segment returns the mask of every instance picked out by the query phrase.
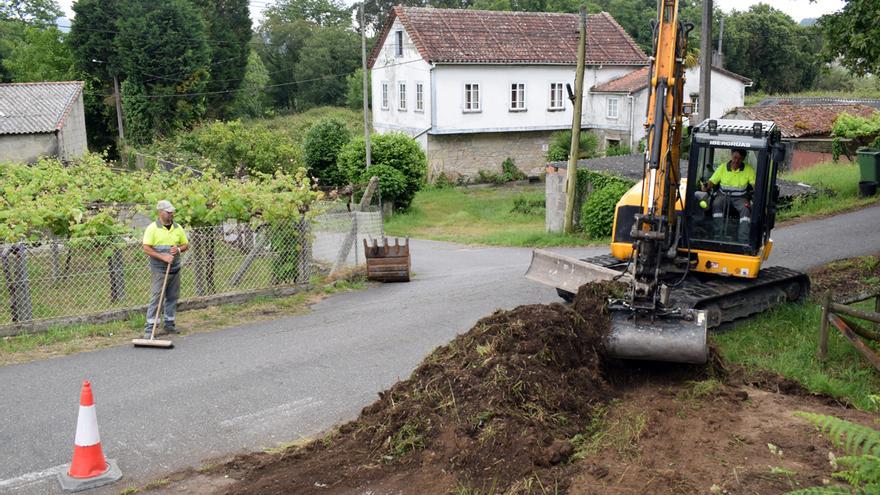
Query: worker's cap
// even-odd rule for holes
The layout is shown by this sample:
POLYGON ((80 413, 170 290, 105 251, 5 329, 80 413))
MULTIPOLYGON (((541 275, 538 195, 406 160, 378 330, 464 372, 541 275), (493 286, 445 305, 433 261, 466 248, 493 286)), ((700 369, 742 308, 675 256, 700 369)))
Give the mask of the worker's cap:
POLYGON ((166 200, 160 200, 157 204, 157 210, 166 212, 171 213, 175 212, 175 208, 170 201, 166 200))

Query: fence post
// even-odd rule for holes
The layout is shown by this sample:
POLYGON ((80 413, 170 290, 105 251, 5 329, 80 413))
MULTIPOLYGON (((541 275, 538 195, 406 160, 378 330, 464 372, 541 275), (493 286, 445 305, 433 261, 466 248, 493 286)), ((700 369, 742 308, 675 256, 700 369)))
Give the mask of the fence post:
POLYGON ((304 212, 297 223, 298 231, 299 251, 297 275, 295 282, 300 283, 308 283, 311 273, 311 261, 312 251, 311 253, 310 224, 304 212))
POLYGON ((9 297, 12 322, 22 322, 32 320, 33 316, 29 285, 27 265, 27 247, 22 243, 16 243, 2 253, 2 259, 3 269, 6 280, 9 297))
POLYGON ((53 283, 58 283, 62 273, 61 269, 60 250, 60 245, 54 238, 51 242, 52 270, 53 283))
POLYGON ((820 330, 819 349, 819 359, 825 359, 827 352, 828 330, 829 319, 828 315, 832 300, 830 290, 825 295, 822 306, 822 313, 820 330))
POLYGON ((122 251, 119 247, 113 246, 111 255, 107 258, 110 287, 110 298, 112 304, 125 299, 125 289, 124 266, 123 255, 122 251))

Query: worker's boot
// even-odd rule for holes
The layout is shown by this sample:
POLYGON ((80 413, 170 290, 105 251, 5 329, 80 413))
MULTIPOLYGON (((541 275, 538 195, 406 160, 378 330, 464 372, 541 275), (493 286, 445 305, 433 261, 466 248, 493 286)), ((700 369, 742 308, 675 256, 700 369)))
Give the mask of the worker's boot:
POLYGON ((144 331, 144 339, 150 340, 148 339, 150 339, 152 335, 152 331, 151 328, 146 328, 144 331))
POLYGON ((165 331, 170 334, 174 334, 178 333, 174 321, 165 321, 163 324, 165 331))

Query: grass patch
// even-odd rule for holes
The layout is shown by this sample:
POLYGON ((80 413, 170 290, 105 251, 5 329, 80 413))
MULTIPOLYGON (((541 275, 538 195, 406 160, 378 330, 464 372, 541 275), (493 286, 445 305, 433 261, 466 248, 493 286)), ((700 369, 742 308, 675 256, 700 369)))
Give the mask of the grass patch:
MULTIPOLYGON (((533 207, 535 203, 544 201, 544 184, 536 185, 486 188, 463 188, 427 189, 419 192, 408 212, 392 216, 385 224, 386 233, 393 236, 403 236, 471 244, 531 247, 566 246, 583 246, 591 241, 583 234, 568 235, 545 233, 544 208, 533 207)), ((606 238, 592 242, 606 242, 606 238)))
MULTIPOLYGON (((145 314, 135 314, 128 320, 96 324, 82 324, 52 327, 45 332, 24 334, 0 338, 0 365, 13 364, 128 344, 132 338, 141 338, 145 321, 145 314)), ((180 312, 177 317, 178 327, 184 334, 202 333, 232 326, 285 316, 304 314, 310 305, 328 295, 362 288, 366 285, 362 275, 356 274, 345 279, 333 280, 307 291, 284 297, 261 296, 242 303, 223 304, 202 309, 180 312)))
POLYGON ((590 423, 585 432, 577 435, 570 440, 574 449, 574 453, 570 458, 572 462, 588 458, 608 448, 612 449, 619 457, 631 460, 637 458, 639 454, 639 440, 647 425, 647 416, 645 412, 629 411, 622 410, 615 414, 610 414, 614 408, 621 403, 613 400, 610 406, 601 406, 594 410, 590 423))
POLYGON ((880 405, 872 397, 880 388, 880 373, 873 369, 845 338, 833 329, 829 332, 828 355, 824 361, 818 360, 817 353, 821 307, 812 303, 784 305, 757 316, 732 330, 713 335, 712 339, 719 347, 722 355, 727 361, 744 365, 748 371, 770 370, 788 378, 796 380, 812 392, 826 394, 866 411, 879 411, 880 405))
POLYGON ((794 199, 788 208, 780 209, 778 219, 782 221, 805 216, 814 216, 825 215, 850 209, 878 203, 878 198, 859 198, 858 185, 860 174, 858 164, 838 163, 823 163, 806 169, 782 174, 781 179, 808 184, 821 190, 819 194, 811 197, 794 199))

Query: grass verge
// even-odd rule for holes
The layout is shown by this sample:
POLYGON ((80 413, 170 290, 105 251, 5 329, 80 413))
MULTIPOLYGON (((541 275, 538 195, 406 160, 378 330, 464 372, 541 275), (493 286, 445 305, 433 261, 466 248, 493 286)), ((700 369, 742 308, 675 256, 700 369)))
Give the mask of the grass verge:
POLYGON ((863 198, 858 195, 858 184, 860 175, 858 165, 842 163, 824 163, 805 169, 783 174, 781 178, 795 182, 801 182, 823 190, 817 195, 805 198, 798 197, 794 199, 788 208, 780 209, 778 216, 778 221, 783 221, 801 217, 821 216, 880 203, 880 198, 863 198))
POLYGON ((865 411, 880 411, 880 373, 870 366, 848 341, 832 328, 829 336, 828 355, 824 361, 818 360, 817 353, 821 308, 813 303, 784 305, 762 314, 730 330, 713 335, 712 339, 717 345, 726 361, 743 365, 747 371, 769 370, 799 382, 811 392, 825 394, 865 411))
MULTIPOLYGON (((138 314, 127 320, 96 324, 83 324, 53 327, 44 332, 0 338, 0 365, 14 364, 128 344, 130 340, 142 336, 146 315, 138 314)), ((225 304, 197 310, 181 312, 177 316, 178 327, 184 335, 207 332, 241 324, 306 313, 310 305, 331 294, 364 288, 366 282, 362 274, 356 273, 341 279, 327 281, 313 289, 285 297, 260 296, 243 303, 225 304)))
POLYGON ((462 187, 439 189, 427 189, 419 192, 408 212, 392 216, 385 224, 386 234, 393 235, 474 244, 532 247, 565 246, 582 246, 591 242, 605 242, 607 239, 591 240, 583 234, 567 235, 546 233, 544 215, 544 184, 539 185, 469 188, 462 187))

